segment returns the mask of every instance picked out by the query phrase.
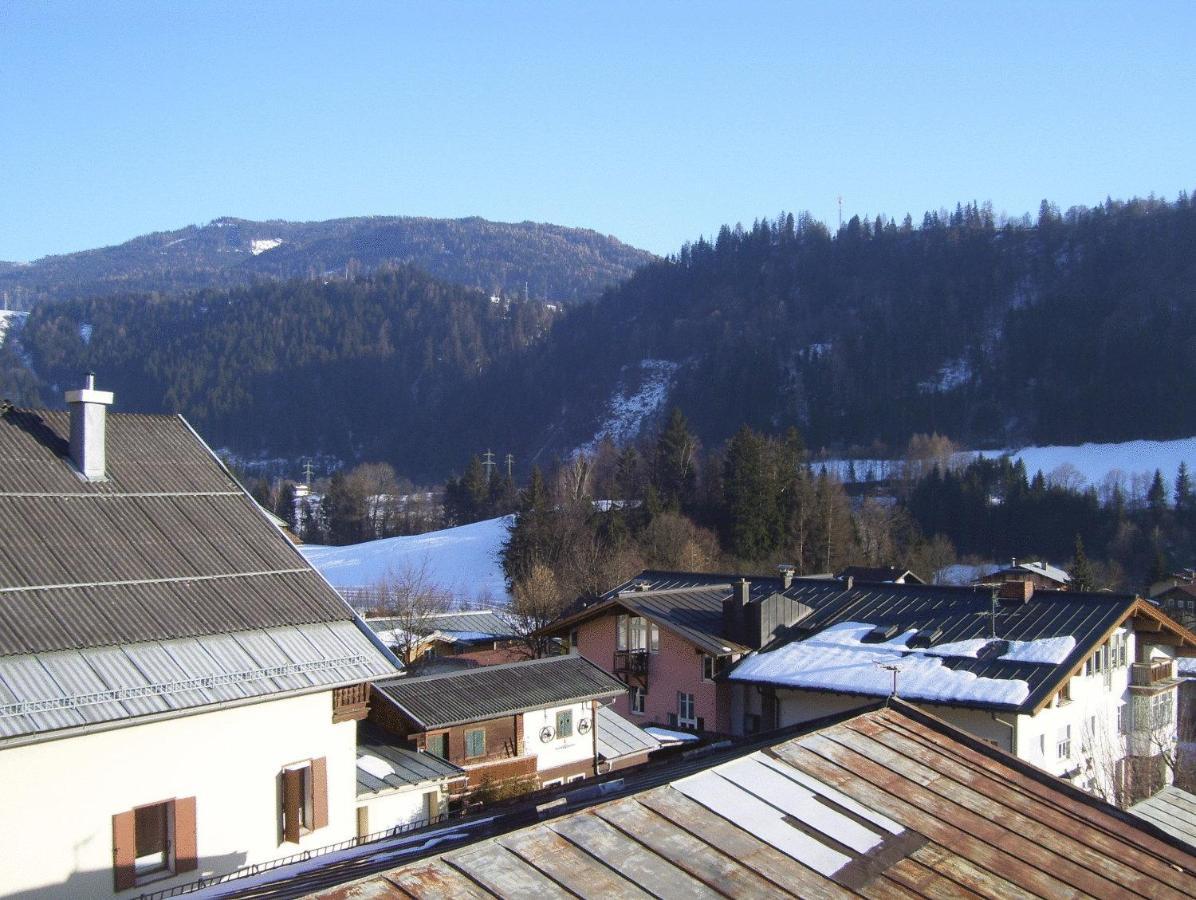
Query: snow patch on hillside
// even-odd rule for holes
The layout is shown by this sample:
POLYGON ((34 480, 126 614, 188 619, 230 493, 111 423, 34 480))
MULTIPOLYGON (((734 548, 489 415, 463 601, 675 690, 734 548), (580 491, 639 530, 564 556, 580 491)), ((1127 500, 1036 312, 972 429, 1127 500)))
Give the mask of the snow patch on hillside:
POLYGON ((299 548, 308 561, 336 588, 348 590, 370 588, 391 573, 400 573, 407 567, 417 569, 426 564, 426 575, 433 584, 451 592, 458 601, 466 603, 506 603, 509 599, 500 560, 501 550, 514 517, 508 516, 418 535, 389 538, 341 547, 306 545, 299 548))
POLYGON ((967 383, 972 377, 971 367, 966 357, 961 357, 944 364, 938 371, 935 377, 919 384, 919 392, 924 393, 936 393, 950 391, 967 383))
MULTIPOLYGON (((1140 440, 1116 443, 1090 443, 1068 446, 1048 446, 960 453, 952 462, 962 467, 978 457, 994 459, 1003 456, 1022 461, 1030 477, 1040 470, 1050 481, 1051 474, 1064 465, 1072 466, 1083 480, 1079 487, 1101 487, 1108 476, 1120 477, 1129 489, 1137 475, 1138 480, 1149 479, 1156 469, 1162 472, 1168 484, 1172 485, 1180 462, 1185 462, 1190 470, 1196 472, 1196 437, 1170 440, 1140 440)), ((850 481, 852 472, 858 481, 899 476, 903 467, 901 460, 867 459, 831 459, 814 461, 812 465, 816 472, 824 469, 845 481, 850 481)))
POLYGON ((280 246, 283 242, 281 239, 273 238, 271 239, 253 239, 250 243, 250 250, 253 255, 259 255, 280 246))
POLYGON ((14 333, 22 325, 30 313, 26 311, 0 310, 0 346, 3 346, 7 337, 10 332, 14 333))
POLYGON ((78 329, 80 338, 85 345, 90 344, 94 329, 94 326, 90 323, 81 323, 78 329))
POLYGON ((619 446, 629 443, 638 435, 644 424, 660 410, 665 402, 679 364, 668 360, 644 359, 624 373, 618 386, 608 401, 606 417, 590 442, 578 448, 576 453, 592 453, 606 436, 619 446))

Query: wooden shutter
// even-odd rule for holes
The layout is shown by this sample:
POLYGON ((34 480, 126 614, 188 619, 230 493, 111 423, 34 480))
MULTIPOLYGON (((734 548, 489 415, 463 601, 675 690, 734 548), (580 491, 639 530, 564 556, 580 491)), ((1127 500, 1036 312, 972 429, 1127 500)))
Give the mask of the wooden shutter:
POLYGON ((189 797, 173 800, 175 870, 177 874, 198 869, 196 821, 196 797, 189 797))
POLYGON ((112 819, 113 833, 113 856, 114 890, 118 892, 133 887, 136 882, 135 862, 136 854, 136 834, 135 815, 132 810, 114 815, 112 819))
POLYGON ((311 760, 312 798, 313 805, 312 816, 312 826, 313 830, 325 827, 329 824, 328 815, 327 777, 326 757, 311 760))
POLYGON ((300 838, 302 797, 303 788, 302 775, 302 769, 287 769, 282 772, 283 792, 283 839, 287 842, 298 843, 300 838))

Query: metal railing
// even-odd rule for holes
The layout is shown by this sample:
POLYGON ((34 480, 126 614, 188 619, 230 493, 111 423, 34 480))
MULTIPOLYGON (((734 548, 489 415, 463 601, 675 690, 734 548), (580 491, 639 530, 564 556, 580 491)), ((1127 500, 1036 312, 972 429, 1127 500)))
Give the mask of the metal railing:
POLYGON ((411 823, 317 848, 313 848, 291 855, 243 867, 230 873, 206 877, 155 892, 138 895, 137 900, 156 900, 185 895, 206 888, 243 878, 258 875, 296 863, 309 861, 336 852, 378 842, 440 824, 449 819, 447 815, 438 814, 426 821, 411 823))

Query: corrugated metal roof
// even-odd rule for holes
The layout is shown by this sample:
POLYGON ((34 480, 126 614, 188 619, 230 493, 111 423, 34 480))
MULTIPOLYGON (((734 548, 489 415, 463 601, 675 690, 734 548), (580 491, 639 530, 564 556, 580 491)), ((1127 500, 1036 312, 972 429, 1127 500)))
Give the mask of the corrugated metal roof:
POLYGON ((563 656, 427 676, 398 678, 375 682, 375 687, 416 724, 424 728, 441 727, 484 720, 525 711, 580 701, 618 696, 627 692, 624 684, 579 656, 563 656))
POLYGON ((1196 796, 1173 785, 1164 788, 1157 794, 1130 807, 1129 812, 1186 843, 1196 850, 1196 796))
POLYGON ((108 481, 86 482, 77 475, 68 457, 69 413, 11 409, 0 417, 0 656, 119 645, 300 624, 350 620, 353 613, 273 525, 180 417, 110 414, 106 421, 108 481))
POLYGON ((287 627, 185 639, 0 658, 0 738, 10 738, 95 723, 219 704, 259 695, 367 680, 394 672, 355 623, 341 621, 303 628, 287 627))
POLYGON ((360 723, 357 742, 357 796, 361 797, 401 788, 465 776, 464 770, 433 754, 420 752, 395 744, 393 737, 365 723, 360 723), (363 768, 363 759, 373 757, 363 768), (389 774, 383 774, 386 767, 390 769, 389 774))
POLYGON ((649 752, 657 749, 662 745, 659 740, 616 712, 608 706, 600 706, 597 715, 597 729, 596 738, 598 755, 609 762, 635 754, 649 752))
MULTIPOLYGON (((463 610, 427 616, 423 623, 424 634, 436 632, 450 637, 456 634, 473 635, 481 639, 505 639, 518 637, 518 633, 511 622, 496 610, 463 610)), ((387 632, 403 628, 403 622, 399 619, 384 617, 364 620, 376 632, 387 632)))
POLYGON ((1131 817, 904 704, 896 703, 758 750, 666 784, 457 848, 316 895, 329 900, 366 896, 479 896, 479 888, 494 896, 639 896, 950 897, 1196 897, 1196 856, 1131 817))

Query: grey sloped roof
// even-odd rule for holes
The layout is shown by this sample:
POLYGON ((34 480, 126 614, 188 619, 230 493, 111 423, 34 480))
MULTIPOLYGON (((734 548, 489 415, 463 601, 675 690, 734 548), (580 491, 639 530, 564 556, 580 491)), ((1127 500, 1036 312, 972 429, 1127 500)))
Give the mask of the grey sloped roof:
POLYGON ((420 752, 396 745, 391 736, 363 722, 358 730, 357 751, 357 796, 361 797, 401 788, 465 776, 464 770, 433 754, 420 752), (375 773, 381 770, 376 761, 380 761, 390 768, 391 772, 380 777, 375 773), (363 768, 363 760, 370 757, 374 759, 363 768))
POLYGON ((392 668, 353 621, 339 621, 92 648, 0 657, 0 740, 156 714, 173 713, 272 694, 354 683, 392 673, 392 668))
POLYGON ((1196 796, 1174 785, 1165 787, 1158 793, 1130 807, 1128 811, 1134 815, 1186 843, 1196 850, 1196 796))
MULTIPOLYGON (((517 637, 518 633, 510 621, 496 610, 462 610, 428 616, 424 624, 428 633, 436 632, 449 637, 456 635, 465 635, 488 639, 507 639, 517 637)), ((403 628, 402 622, 398 619, 384 617, 367 619, 366 623, 376 632, 384 632, 403 628)))
POLYGON ((418 726, 426 729, 474 722, 546 707, 622 695, 627 691, 626 685, 579 656, 571 655, 427 676, 394 678, 376 682, 375 687, 418 726))
POLYGON ((0 656, 193 637, 220 632, 353 620, 352 611, 307 563, 180 417, 108 414, 106 429, 108 480, 88 483, 77 476, 68 458, 68 413, 12 409, 0 416, 0 656))
POLYGON ((597 733, 596 738, 598 755, 607 761, 611 761, 635 754, 653 751, 662 746, 659 740, 616 712, 608 706, 600 706, 597 716, 597 733))

